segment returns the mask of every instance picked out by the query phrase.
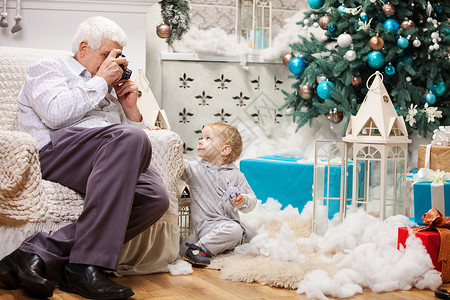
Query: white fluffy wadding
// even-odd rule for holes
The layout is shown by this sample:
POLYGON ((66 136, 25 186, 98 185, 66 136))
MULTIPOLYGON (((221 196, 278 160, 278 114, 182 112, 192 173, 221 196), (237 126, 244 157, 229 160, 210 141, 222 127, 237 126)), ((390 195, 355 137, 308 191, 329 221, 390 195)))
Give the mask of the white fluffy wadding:
POLYGON ((192 273, 193 273, 192 265, 186 261, 179 259, 180 260, 176 260, 173 264, 169 264, 168 267, 170 274, 174 276, 181 275, 188 275, 192 273))
MULTIPOLYGON (((241 60, 246 61, 243 56, 255 54, 253 49, 249 48, 246 43, 237 44, 235 34, 228 34, 225 30, 215 27, 207 29, 199 29, 196 25, 191 25, 190 30, 184 34, 183 39, 175 41, 172 46, 175 52, 192 53, 207 55, 236 56, 241 57, 241 60)), ((311 33, 320 41, 326 40, 325 31, 318 27, 306 27, 295 24, 303 20, 305 10, 299 10, 296 14, 291 17, 286 19, 285 23, 279 33, 273 38, 271 47, 263 50, 261 55, 267 60, 278 60, 283 54, 291 52, 290 44, 295 43, 300 43, 299 35, 309 37, 311 33)))
POLYGON ((399 290, 408 290, 412 288, 436 290, 442 283, 440 273, 434 269, 430 258, 420 240, 412 234, 406 241, 406 248, 397 249, 397 241, 398 227, 411 225, 408 218, 400 215, 389 218, 383 221, 361 211, 348 215, 341 224, 334 226, 330 223, 329 228, 324 235, 311 234, 308 238, 294 238, 293 231, 285 221, 276 237, 270 237, 265 226, 275 219, 284 220, 294 217, 304 220, 311 217, 312 209, 311 202, 306 205, 303 211, 300 215, 297 209, 290 206, 283 210, 278 202, 270 198, 265 204, 259 202, 255 210, 248 214, 241 214, 243 222, 258 232, 256 236, 250 243, 239 246, 234 250, 236 254, 262 255, 283 261, 304 262, 306 256, 297 249, 311 249, 315 252, 323 255, 323 260, 331 262, 341 268, 333 277, 323 270, 317 269, 307 273, 305 277, 299 280, 297 293, 305 293, 308 299, 328 299, 327 296, 342 298, 346 298, 362 292, 364 288, 368 288, 374 292, 385 292, 399 290))

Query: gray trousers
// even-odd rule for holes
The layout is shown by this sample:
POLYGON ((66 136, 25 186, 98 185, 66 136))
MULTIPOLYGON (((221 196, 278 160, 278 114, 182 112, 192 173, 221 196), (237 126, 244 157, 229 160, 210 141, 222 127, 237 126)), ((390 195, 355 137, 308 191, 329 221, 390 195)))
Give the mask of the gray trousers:
POLYGON ((42 149, 39 154, 43 179, 57 182, 85 195, 83 210, 77 221, 49 234, 39 232, 25 240, 19 248, 24 251, 37 254, 45 261, 49 279, 53 278, 61 274, 63 265, 68 262, 99 266, 113 270, 117 268, 120 251, 123 244, 146 229, 158 220, 167 211, 169 204, 169 197, 160 177, 155 170, 149 167, 151 156, 151 143, 143 130, 134 126, 117 124, 105 127, 89 128, 69 127, 51 133, 51 142, 42 149))
POLYGON ((224 251, 233 249, 237 246, 242 244, 244 240, 244 235, 245 231, 240 224, 234 221, 220 221, 210 232, 204 235, 199 239, 198 243, 201 248, 205 251, 207 255, 211 256, 215 256, 224 252, 224 251))

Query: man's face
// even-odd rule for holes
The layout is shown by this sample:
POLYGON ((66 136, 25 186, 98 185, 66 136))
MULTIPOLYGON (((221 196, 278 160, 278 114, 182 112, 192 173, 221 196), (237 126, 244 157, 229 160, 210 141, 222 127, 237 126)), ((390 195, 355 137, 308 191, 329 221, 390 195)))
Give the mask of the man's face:
POLYGON ((104 40, 102 44, 98 50, 94 50, 90 48, 88 44, 83 45, 84 41, 81 44, 79 53, 77 54, 78 60, 93 76, 95 76, 100 67, 105 60, 113 49, 123 49, 117 42, 110 40, 104 40))

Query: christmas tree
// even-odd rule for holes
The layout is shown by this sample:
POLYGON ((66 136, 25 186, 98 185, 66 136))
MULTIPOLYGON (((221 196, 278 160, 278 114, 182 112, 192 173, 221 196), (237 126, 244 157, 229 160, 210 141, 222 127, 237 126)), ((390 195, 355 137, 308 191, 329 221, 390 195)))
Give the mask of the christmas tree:
POLYGON ((190 23, 190 6, 189 1, 185 0, 163 0, 160 1, 162 20, 163 18, 163 25, 168 26, 168 30, 167 28, 162 35, 158 34, 161 38, 166 38, 166 42, 170 45, 176 40, 180 40, 184 34, 189 29, 190 23))
POLYGON ((450 56, 450 32, 448 15, 450 11, 449 0, 440 1, 408 0, 384 2, 380 0, 307 0, 311 10, 305 12, 305 18, 297 24, 301 26, 316 26, 326 31, 326 41, 318 41, 313 35, 306 37, 299 36, 300 42, 291 44, 292 53, 287 53, 283 59, 296 80, 292 87, 294 91, 283 91, 286 97, 284 106, 298 124, 298 129, 308 123, 311 125, 314 118, 320 115, 327 115, 331 122, 338 123, 357 113, 359 107, 368 91, 367 80, 377 69, 383 74, 383 82, 399 115, 404 117, 409 130, 417 128, 419 135, 423 136, 442 125, 450 125, 450 88, 449 84, 450 56))

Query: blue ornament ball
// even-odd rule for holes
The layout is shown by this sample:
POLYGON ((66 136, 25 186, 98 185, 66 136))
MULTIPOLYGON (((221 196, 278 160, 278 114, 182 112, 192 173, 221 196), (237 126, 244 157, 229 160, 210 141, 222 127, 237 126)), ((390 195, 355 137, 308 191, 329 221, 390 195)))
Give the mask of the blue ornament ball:
POLYGON ((435 11, 437 14, 441 14, 443 11, 443 9, 441 5, 436 5, 435 10, 435 11))
POLYGON ((363 15, 359 18, 362 20, 360 21, 367 22, 369 19, 367 15, 363 15))
POLYGON ((386 19, 383 24, 382 27, 393 32, 395 34, 397 34, 397 32, 400 26, 398 22, 394 19, 386 19))
POLYGON ((337 29, 335 24, 329 24, 328 27, 328 31, 332 33, 336 31, 336 29, 337 29))
POLYGON ((340 13, 345 13, 345 9, 348 7, 344 5, 340 5, 337 9, 340 13))
POLYGON ((324 2, 324 0, 308 0, 307 2, 309 6, 313 9, 319 9, 323 6, 324 2))
POLYGON ((385 63, 385 58, 381 51, 371 51, 367 56, 369 66, 375 69, 378 69, 382 67, 385 63))
POLYGON ((327 80, 323 81, 317 86, 317 93, 319 97, 325 100, 326 99, 331 99, 331 88, 333 88, 335 87, 333 83, 327 80))
POLYGON ((385 73, 390 76, 394 75, 396 71, 394 66, 390 65, 387 65, 385 68, 385 73))
POLYGON ((307 67, 307 63, 306 62, 303 58, 299 57, 293 57, 289 62, 288 67, 290 71, 290 72, 297 76, 301 74, 305 69, 307 67))
POLYGON ((404 37, 400 37, 397 41, 397 44, 399 48, 404 49, 408 48, 409 44, 409 40, 408 39, 404 37))
POLYGON ((428 86, 429 91, 430 91, 435 95, 439 97, 443 95, 444 95, 445 91, 446 91, 446 87, 444 82, 441 82, 437 83, 433 83, 429 88, 428 86))
POLYGON ((429 105, 433 105, 436 101, 436 96, 432 93, 427 93, 424 98, 425 98, 425 100, 429 105))

